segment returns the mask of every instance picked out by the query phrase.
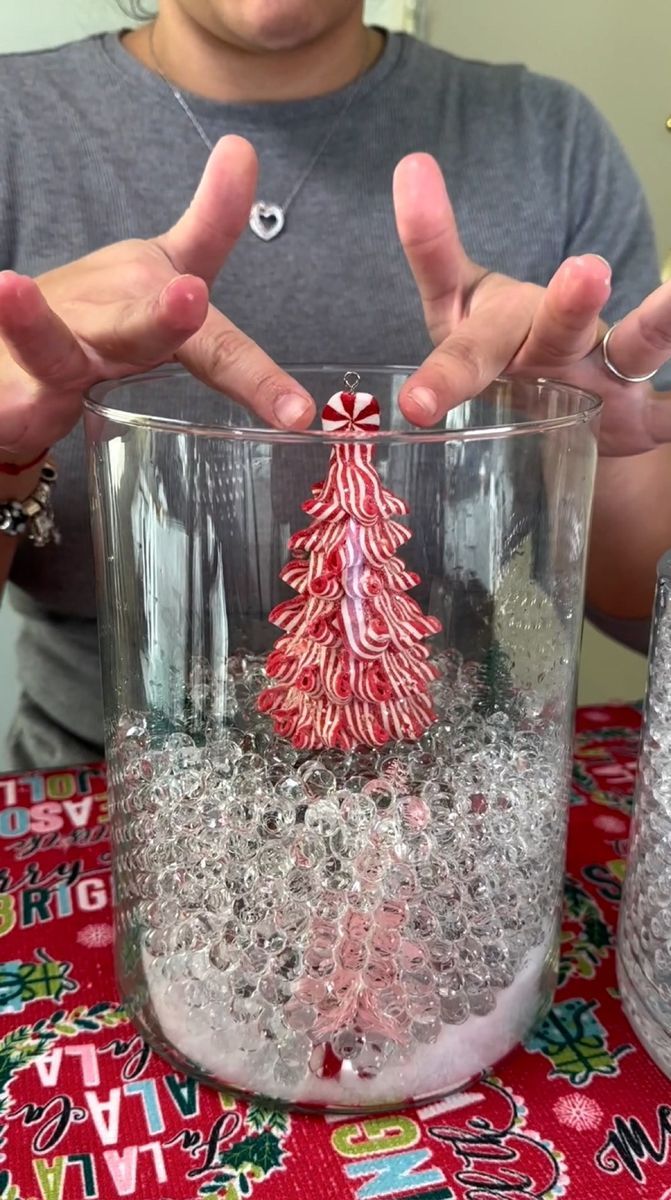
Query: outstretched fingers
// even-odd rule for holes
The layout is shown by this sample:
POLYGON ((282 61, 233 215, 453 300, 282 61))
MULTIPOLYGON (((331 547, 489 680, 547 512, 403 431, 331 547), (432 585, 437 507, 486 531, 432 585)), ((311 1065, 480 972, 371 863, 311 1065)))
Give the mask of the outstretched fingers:
POLYGON ((506 369, 528 336, 537 302, 536 289, 531 285, 521 285, 497 276, 492 281, 490 297, 457 325, 427 358, 419 369, 405 384, 399 398, 400 407, 407 420, 420 426, 431 426, 444 418, 447 412, 480 392, 506 369))
POLYGON ((167 256, 178 273, 197 275, 211 285, 247 224, 256 189, 258 164, 254 149, 247 140, 230 134, 218 142, 211 153, 199 185, 188 208, 172 228, 154 241, 167 256))
POLYGON ((89 367, 87 355, 77 339, 62 319, 53 312, 36 283, 31 279, 10 271, 0 272, 0 335, 15 363, 34 378, 45 384, 59 384, 65 388, 75 386, 86 379, 89 367))
POLYGON ((402 159, 394 172, 393 195, 398 233, 421 298, 428 330, 434 342, 438 343, 446 336, 448 329, 462 314, 464 296, 471 291, 477 281, 485 272, 468 258, 461 243, 445 182, 439 164, 429 154, 414 154, 402 159))
POLYGON ((210 306, 209 315, 202 327, 178 352, 177 357, 194 375, 210 386, 229 396, 252 411, 263 421, 275 427, 303 429, 309 426, 315 416, 315 407, 311 396, 247 336, 214 307, 210 306))
POLYGON ((658 288, 620 322, 609 340, 609 356, 619 371, 626 375, 640 376, 657 370, 671 359, 671 280, 658 288))
POLYGON ((598 255, 586 255, 568 259, 560 266, 543 293, 535 313, 529 334, 513 366, 522 368, 541 366, 545 375, 565 368, 585 358, 600 340, 601 332, 600 314, 610 295, 611 287, 611 270, 609 264, 598 255))

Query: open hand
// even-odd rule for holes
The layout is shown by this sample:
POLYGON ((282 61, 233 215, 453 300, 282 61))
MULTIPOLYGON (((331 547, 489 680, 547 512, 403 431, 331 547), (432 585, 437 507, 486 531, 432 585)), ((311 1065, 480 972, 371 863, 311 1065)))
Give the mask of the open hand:
MULTIPOLYGON (((394 178, 394 197, 399 234, 422 299, 427 325, 436 348, 404 388, 399 401, 407 419, 421 426, 431 426, 443 418, 446 412, 480 391, 500 373, 561 380, 599 395, 604 401, 599 450, 606 455, 639 454, 671 439, 671 403, 658 398, 649 384, 620 383, 604 366, 600 345, 607 328, 599 316, 611 293, 611 267, 596 254, 565 260, 546 289, 487 271, 469 259, 460 241, 445 184, 438 164, 429 155, 417 154, 401 161, 394 178)), ((619 324, 611 338, 608 352, 622 374, 643 375, 662 366, 671 356, 671 282, 657 290, 619 324)))
POLYGON ((26 461, 68 433, 79 419, 83 393, 96 381, 136 374, 175 358, 199 378, 245 404, 273 426, 301 428, 310 424, 315 408, 306 392, 209 302, 208 289, 246 226, 256 186, 257 164, 251 145, 239 137, 226 137, 214 149, 191 206, 173 228, 156 239, 121 241, 34 280, 8 272, 0 273, 0 457, 26 461))

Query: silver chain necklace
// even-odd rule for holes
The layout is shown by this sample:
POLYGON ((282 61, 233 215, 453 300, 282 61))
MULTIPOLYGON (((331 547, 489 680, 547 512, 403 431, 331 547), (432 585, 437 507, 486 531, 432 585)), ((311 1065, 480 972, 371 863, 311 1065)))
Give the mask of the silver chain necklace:
MULTIPOLYGON (((249 227, 258 238, 265 242, 275 239, 284 229, 288 211, 320 160, 360 91, 362 83, 366 76, 365 67, 362 71, 327 133, 318 146, 308 165, 292 188, 282 204, 276 204, 258 200, 253 204, 249 219, 249 227)), ((170 81, 163 71, 156 52, 154 42, 154 25, 150 30, 149 41, 150 51, 156 70, 210 153, 214 147, 214 142, 206 133, 200 121, 189 105, 180 89, 170 81)))

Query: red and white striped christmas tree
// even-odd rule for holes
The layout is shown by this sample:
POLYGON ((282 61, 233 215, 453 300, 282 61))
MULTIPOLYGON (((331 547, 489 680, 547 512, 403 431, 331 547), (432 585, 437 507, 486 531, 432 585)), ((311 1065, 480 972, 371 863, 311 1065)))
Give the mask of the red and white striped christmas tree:
MULTIPOLYGON (((416 601, 406 594, 421 581, 395 553, 413 536, 396 518, 409 514, 407 504, 385 487, 374 465, 374 445, 361 441, 338 442, 332 449, 326 479, 312 487, 312 498, 301 506, 313 522, 289 539, 292 557, 279 575, 298 595, 275 606, 268 619, 284 631, 266 660, 267 674, 274 684, 261 691, 258 708, 271 716, 276 734, 290 740, 297 749, 379 747, 390 741, 418 740, 436 719, 429 687, 438 674, 423 640, 441 631, 440 621, 424 614, 416 601)), ((365 437, 380 429, 379 402, 368 393, 342 392, 332 397, 321 414, 324 431, 365 437)))

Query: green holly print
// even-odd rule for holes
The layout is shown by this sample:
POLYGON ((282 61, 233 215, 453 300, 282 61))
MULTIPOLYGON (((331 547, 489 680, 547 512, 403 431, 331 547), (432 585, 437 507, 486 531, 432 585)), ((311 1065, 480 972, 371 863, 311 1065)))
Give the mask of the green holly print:
POLYGON ((11 1176, 8 1170, 0 1170, 0 1200, 21 1200, 17 1187, 11 1183, 11 1176))
POLYGON ((273 1107, 270 1103, 261 1098, 249 1103, 246 1118, 246 1124, 252 1132, 231 1146, 221 1154, 216 1174, 211 1181, 201 1187, 198 1195, 211 1197, 215 1200, 234 1200, 251 1195, 254 1185, 266 1179, 272 1172, 283 1168, 283 1161, 287 1154, 282 1142, 290 1131, 290 1118, 286 1113, 273 1107))
POLYGON ((593 787, 592 778, 577 758, 574 762, 572 770, 572 784, 570 801, 572 806, 576 806, 585 805, 587 802, 583 793, 592 791, 593 787))
POLYGON ((247 1110, 246 1123, 254 1130, 258 1132, 267 1128, 280 1135, 284 1135, 288 1132, 289 1122, 288 1114, 273 1107, 272 1102, 259 1098, 250 1102, 247 1110))
POLYGON ((611 1052, 608 1045, 607 1031, 594 1013, 599 1001, 593 1000, 573 999, 554 1006, 546 1018, 534 1031, 526 1043, 526 1049, 531 1053, 539 1053, 549 1058, 553 1065, 548 1078, 565 1078, 575 1087, 584 1087, 596 1076, 617 1076, 620 1070, 618 1059, 634 1048, 625 1044, 611 1052))
POLYGON ((57 962, 43 949, 37 949, 34 961, 5 963, 0 965, 0 1012, 21 1012, 25 1005, 37 1000, 49 999, 58 1002, 64 993, 77 990, 78 985, 71 977, 72 964, 65 962, 57 962))
POLYGON ((605 921, 600 907, 575 878, 566 876, 564 890, 565 921, 561 936, 562 949, 558 984, 560 988, 573 976, 578 975, 586 979, 592 979, 601 964, 608 956, 614 944, 612 932, 605 921))

